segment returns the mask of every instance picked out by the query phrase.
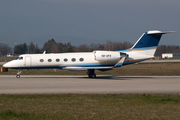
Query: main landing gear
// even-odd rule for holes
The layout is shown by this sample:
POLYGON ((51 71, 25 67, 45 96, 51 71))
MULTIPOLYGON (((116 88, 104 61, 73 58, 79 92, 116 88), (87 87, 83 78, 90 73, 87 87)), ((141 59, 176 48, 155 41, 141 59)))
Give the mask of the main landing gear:
POLYGON ((90 79, 91 78, 96 78, 96 74, 93 72, 96 70, 92 69, 88 69, 87 73, 90 79))
POLYGON ((20 78, 20 73, 21 75, 22 70, 18 70, 18 72, 16 76, 16 78, 20 78))

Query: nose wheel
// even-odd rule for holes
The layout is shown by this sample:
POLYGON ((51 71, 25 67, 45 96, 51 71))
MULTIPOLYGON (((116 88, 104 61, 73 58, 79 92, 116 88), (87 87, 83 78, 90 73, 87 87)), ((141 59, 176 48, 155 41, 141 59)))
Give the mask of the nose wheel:
POLYGON ((93 72, 96 70, 92 69, 88 69, 87 73, 90 79, 91 78, 96 78, 96 74, 93 72))
POLYGON ((18 70, 18 72, 16 76, 16 78, 20 78, 20 73, 21 75, 22 70, 18 70))
POLYGON ((18 74, 17 73, 16 78, 20 78, 20 75, 18 74))

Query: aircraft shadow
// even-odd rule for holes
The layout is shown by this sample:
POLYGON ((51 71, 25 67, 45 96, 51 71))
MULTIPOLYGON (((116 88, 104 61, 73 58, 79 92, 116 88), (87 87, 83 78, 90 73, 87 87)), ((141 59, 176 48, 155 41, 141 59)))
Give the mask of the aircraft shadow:
POLYGON ((127 80, 140 79, 152 79, 153 77, 139 76, 135 77, 137 76, 98 76, 100 77, 97 76, 96 78, 92 78, 84 77, 83 78, 89 79, 93 79, 102 80, 100 79, 109 80, 127 80))
POLYGON ((24 78, 47 78, 52 79, 54 78, 58 79, 56 78, 61 79, 69 79, 67 78, 72 79, 84 79, 88 80, 86 79, 91 80, 126 80, 141 79, 152 79, 155 77, 151 77, 147 76, 148 77, 144 76, 98 76, 95 78, 91 78, 84 76, 80 77, 82 76, 75 76, 71 77, 67 76, 69 77, 63 76, 54 76, 50 77, 52 76, 46 76, 48 77, 44 76, 43 77, 41 76, 37 77, 39 76, 34 76, 30 77, 32 76, 25 77, 27 76, 23 76, 19 79, 24 78))

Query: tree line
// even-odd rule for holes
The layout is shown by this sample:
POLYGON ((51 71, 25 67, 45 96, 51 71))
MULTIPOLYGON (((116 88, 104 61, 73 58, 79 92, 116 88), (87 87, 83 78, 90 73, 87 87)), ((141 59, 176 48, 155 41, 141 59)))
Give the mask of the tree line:
POLYGON ((174 45, 159 45, 157 48, 156 53, 155 51, 155 56, 161 56, 163 52, 164 53, 180 53, 180 46, 174 45))
POLYGON ((12 52, 12 49, 8 44, 0 43, 0 56, 3 55, 3 56, 7 54, 12 52))
MULTIPOLYGON (((111 51, 127 49, 131 47, 132 47, 133 44, 123 41, 125 42, 112 42, 109 40, 104 44, 99 44, 91 43, 90 45, 84 44, 82 44, 78 46, 72 46, 70 42, 66 43, 57 42, 53 39, 51 39, 46 42, 46 44, 45 42, 42 48, 40 48, 39 49, 38 44, 34 44, 32 41, 28 46, 26 43, 20 44, 15 45, 14 50, 8 45, 3 43, 0 43, 0 55, 6 55, 13 52, 11 51, 14 51, 14 54, 30 54, 43 53, 45 50, 46 52, 47 53, 57 53, 74 52, 90 52, 96 50, 106 50, 111 51)), ((159 45, 155 54, 155 56, 161 56, 163 52, 164 53, 180 53, 180 46, 174 45, 159 45)))
POLYGON ((70 42, 66 43, 57 42, 53 39, 50 39, 45 43, 41 49, 40 48, 39 49, 37 44, 35 45, 32 41, 29 46, 26 43, 15 45, 14 50, 14 54, 26 54, 26 53, 30 54, 37 53, 44 53, 42 52, 46 51, 46 53, 57 53, 74 52, 90 52, 96 50, 109 50, 111 51, 116 50, 120 50, 129 48, 133 45, 131 43, 127 42, 112 42, 108 40, 106 43, 107 44, 97 44, 91 43, 90 45, 84 44, 82 44, 78 46, 72 46, 70 42))

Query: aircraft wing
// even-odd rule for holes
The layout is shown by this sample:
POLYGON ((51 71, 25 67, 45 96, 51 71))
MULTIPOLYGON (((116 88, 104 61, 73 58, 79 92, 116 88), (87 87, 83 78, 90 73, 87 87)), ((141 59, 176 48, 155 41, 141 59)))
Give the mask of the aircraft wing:
POLYGON ((114 66, 110 66, 112 67, 65 67, 62 69, 69 70, 85 70, 92 69, 101 70, 105 70, 109 69, 109 70, 114 68, 114 66))

